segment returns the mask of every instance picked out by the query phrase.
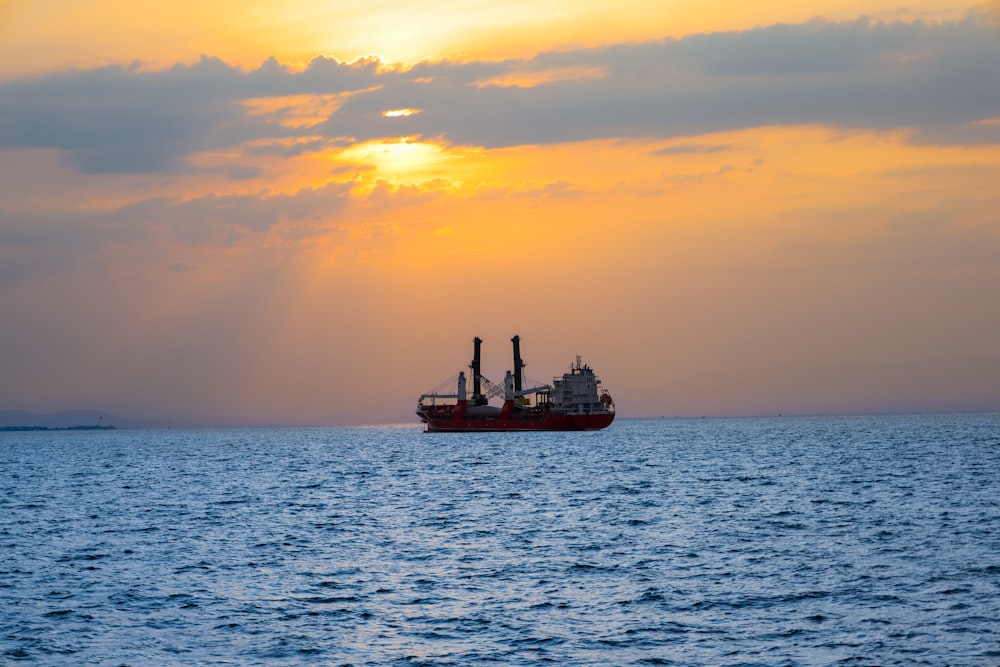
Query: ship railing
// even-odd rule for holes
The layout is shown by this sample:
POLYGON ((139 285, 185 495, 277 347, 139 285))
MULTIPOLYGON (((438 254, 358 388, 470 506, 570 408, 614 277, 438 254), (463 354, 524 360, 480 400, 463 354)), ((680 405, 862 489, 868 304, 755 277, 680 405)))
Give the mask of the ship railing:
POLYGON ((518 392, 514 392, 514 397, 520 397, 529 396, 529 395, 552 390, 552 387, 549 385, 539 385, 541 386, 536 386, 526 389, 524 389, 518 392))
POLYGON ((426 405, 425 401, 430 398, 430 405, 436 405, 437 399, 459 399, 458 393, 454 394, 428 393, 420 395, 418 402, 418 407, 422 407, 426 405))

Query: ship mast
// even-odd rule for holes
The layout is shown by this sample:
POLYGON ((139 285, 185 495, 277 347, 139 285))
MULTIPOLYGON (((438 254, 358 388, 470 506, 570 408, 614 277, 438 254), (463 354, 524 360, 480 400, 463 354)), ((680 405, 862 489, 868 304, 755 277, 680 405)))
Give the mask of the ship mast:
POLYGON ((513 385, 514 392, 521 392, 522 388, 522 369, 526 366, 520 355, 519 335, 514 335, 511 340, 513 344, 514 367, 513 372, 514 387, 513 385))
POLYGON ((474 338, 474 356, 470 366, 473 378, 473 399, 475 405, 485 405, 487 401, 486 397, 482 395, 481 386, 481 345, 483 341, 478 336, 474 338))

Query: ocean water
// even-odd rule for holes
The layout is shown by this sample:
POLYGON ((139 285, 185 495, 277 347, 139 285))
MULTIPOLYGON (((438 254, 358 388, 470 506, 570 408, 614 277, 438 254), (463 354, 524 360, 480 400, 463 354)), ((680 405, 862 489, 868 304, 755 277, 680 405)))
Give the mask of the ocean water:
POLYGON ((620 420, 603 432, 546 434, 425 434, 416 426, 366 428, 0 433, 0 664, 140 665, 295 664, 357 665, 1000 665, 1000 414, 667 420, 620 420))

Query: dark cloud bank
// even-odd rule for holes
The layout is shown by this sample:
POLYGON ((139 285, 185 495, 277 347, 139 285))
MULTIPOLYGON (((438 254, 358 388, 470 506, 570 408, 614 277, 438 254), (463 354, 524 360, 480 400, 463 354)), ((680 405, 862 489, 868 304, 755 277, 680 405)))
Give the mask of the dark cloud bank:
POLYGON ((938 24, 817 21, 576 51, 544 53, 532 59, 495 62, 425 62, 406 70, 384 69, 373 59, 347 63, 318 57, 304 71, 293 71, 272 59, 250 72, 210 58, 160 71, 145 71, 136 65, 70 71, 0 83, 0 147, 59 148, 68 164, 85 173, 148 172, 180 169, 189 154, 257 141, 256 151, 295 152, 323 148, 324 142, 420 135, 462 145, 493 147, 620 137, 667 138, 759 126, 818 123, 841 128, 910 129, 918 142, 983 144, 1000 142, 1000 125, 979 122, 997 116, 1000 102, 1000 32, 984 13, 959 22, 938 24), (289 128, 280 124, 281 113, 250 113, 243 101, 293 95, 344 95, 345 102, 327 118, 310 127, 289 128), (501 86, 489 82, 513 74, 549 70, 600 72, 602 76, 567 77, 531 87, 501 86), (384 119, 382 111, 405 108, 421 110, 415 115, 384 119))

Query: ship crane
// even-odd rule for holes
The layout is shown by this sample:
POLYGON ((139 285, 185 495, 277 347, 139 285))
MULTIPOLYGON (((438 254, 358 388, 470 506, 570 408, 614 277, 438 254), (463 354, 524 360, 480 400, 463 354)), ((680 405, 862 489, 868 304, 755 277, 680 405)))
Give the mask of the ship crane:
POLYGON ((456 393, 441 393, 439 390, 444 386, 451 383, 455 378, 446 382, 427 393, 421 394, 418 400, 418 406, 422 404, 424 400, 430 398, 434 403, 438 399, 453 398, 463 402, 467 400, 467 395, 466 378, 464 372, 459 372, 457 376, 457 384, 456 393))
POLYGON ((516 383, 516 379, 509 370, 505 377, 504 400, 512 400, 538 393, 551 390, 551 385, 542 385, 533 387, 526 389, 518 389, 516 383))
POLYGON ((485 394, 485 398, 503 397, 505 394, 505 387, 493 382, 484 376, 478 376, 479 381, 485 386, 487 390, 485 394))

